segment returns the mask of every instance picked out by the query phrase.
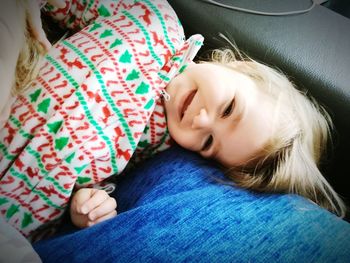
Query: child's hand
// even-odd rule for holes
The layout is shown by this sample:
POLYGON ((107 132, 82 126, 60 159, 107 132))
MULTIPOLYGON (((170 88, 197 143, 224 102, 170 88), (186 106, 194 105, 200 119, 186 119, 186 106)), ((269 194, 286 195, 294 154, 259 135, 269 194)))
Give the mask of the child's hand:
POLYGON ((115 199, 109 196, 106 191, 92 188, 82 188, 76 192, 72 199, 71 203, 70 212, 72 222, 78 227, 82 228, 91 226, 95 224, 116 216, 117 212, 116 211, 117 204, 115 199))

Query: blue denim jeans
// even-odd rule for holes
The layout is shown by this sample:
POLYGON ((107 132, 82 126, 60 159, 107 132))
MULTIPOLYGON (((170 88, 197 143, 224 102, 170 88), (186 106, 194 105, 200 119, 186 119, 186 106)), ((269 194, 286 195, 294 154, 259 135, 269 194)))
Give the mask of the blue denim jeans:
POLYGON ((293 194, 265 194, 248 191, 225 183, 225 179, 221 171, 213 164, 191 153, 177 147, 173 147, 139 166, 120 181, 114 194, 118 203, 118 216, 89 228, 81 230, 77 230, 67 224, 56 237, 34 243, 34 248, 44 262, 350 262, 350 224, 303 198, 293 194))

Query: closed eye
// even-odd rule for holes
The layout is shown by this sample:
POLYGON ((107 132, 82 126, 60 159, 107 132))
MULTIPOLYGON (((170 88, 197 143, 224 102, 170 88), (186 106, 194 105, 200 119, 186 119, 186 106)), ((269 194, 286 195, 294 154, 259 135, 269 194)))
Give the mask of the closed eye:
POLYGON ((214 136, 210 135, 209 136, 206 140, 201 150, 201 151, 205 151, 209 149, 213 142, 213 137, 214 136))
POLYGON ((229 104, 225 109, 222 115, 223 118, 225 118, 231 115, 232 112, 234 107, 235 99, 233 98, 229 104))

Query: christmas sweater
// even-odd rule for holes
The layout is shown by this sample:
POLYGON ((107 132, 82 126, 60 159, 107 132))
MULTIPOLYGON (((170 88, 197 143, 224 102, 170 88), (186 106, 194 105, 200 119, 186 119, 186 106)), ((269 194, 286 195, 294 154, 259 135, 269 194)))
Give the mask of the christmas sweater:
POLYGON ((194 35, 186 41, 183 30, 175 13, 165 0, 83 1, 66 1, 66 7, 60 9, 49 5, 47 12, 69 28, 84 28, 68 38, 55 44, 44 59, 38 77, 34 80, 26 93, 18 97, 12 107, 10 117, 0 132, 0 210, 2 217, 29 238, 49 223, 61 218, 68 205, 72 192, 81 187, 90 187, 122 172, 134 154, 142 159, 140 154, 148 156, 166 148, 169 144, 162 94, 169 81, 183 70, 192 60, 202 44, 202 36, 194 35))

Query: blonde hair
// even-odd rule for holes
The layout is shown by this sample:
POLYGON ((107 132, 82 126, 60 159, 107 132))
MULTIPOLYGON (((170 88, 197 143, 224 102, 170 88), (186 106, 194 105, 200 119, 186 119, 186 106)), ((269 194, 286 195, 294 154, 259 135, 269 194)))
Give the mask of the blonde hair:
POLYGON ((291 81, 281 72, 254 60, 235 49, 214 50, 211 54, 211 63, 222 65, 246 75, 253 79, 259 88, 272 99, 275 109, 275 114, 273 124, 273 135, 264 148, 251 160, 241 166, 233 167, 227 170, 227 176, 239 186, 265 192, 273 192, 296 193, 309 199, 341 217, 345 216, 345 206, 342 200, 323 176, 319 170, 319 166, 325 153, 327 144, 331 138, 330 133, 332 126, 331 118, 324 108, 320 105, 310 96, 294 87, 291 81))
POLYGON ((15 84, 12 90, 12 95, 16 96, 22 93, 31 86, 28 84, 36 77, 39 71, 40 61, 46 53, 45 49, 37 39, 33 35, 30 28, 28 18, 27 1, 18 1, 20 8, 23 8, 26 16, 25 23, 25 27, 23 31, 24 35, 24 40, 18 58, 16 66, 15 75, 15 84))

